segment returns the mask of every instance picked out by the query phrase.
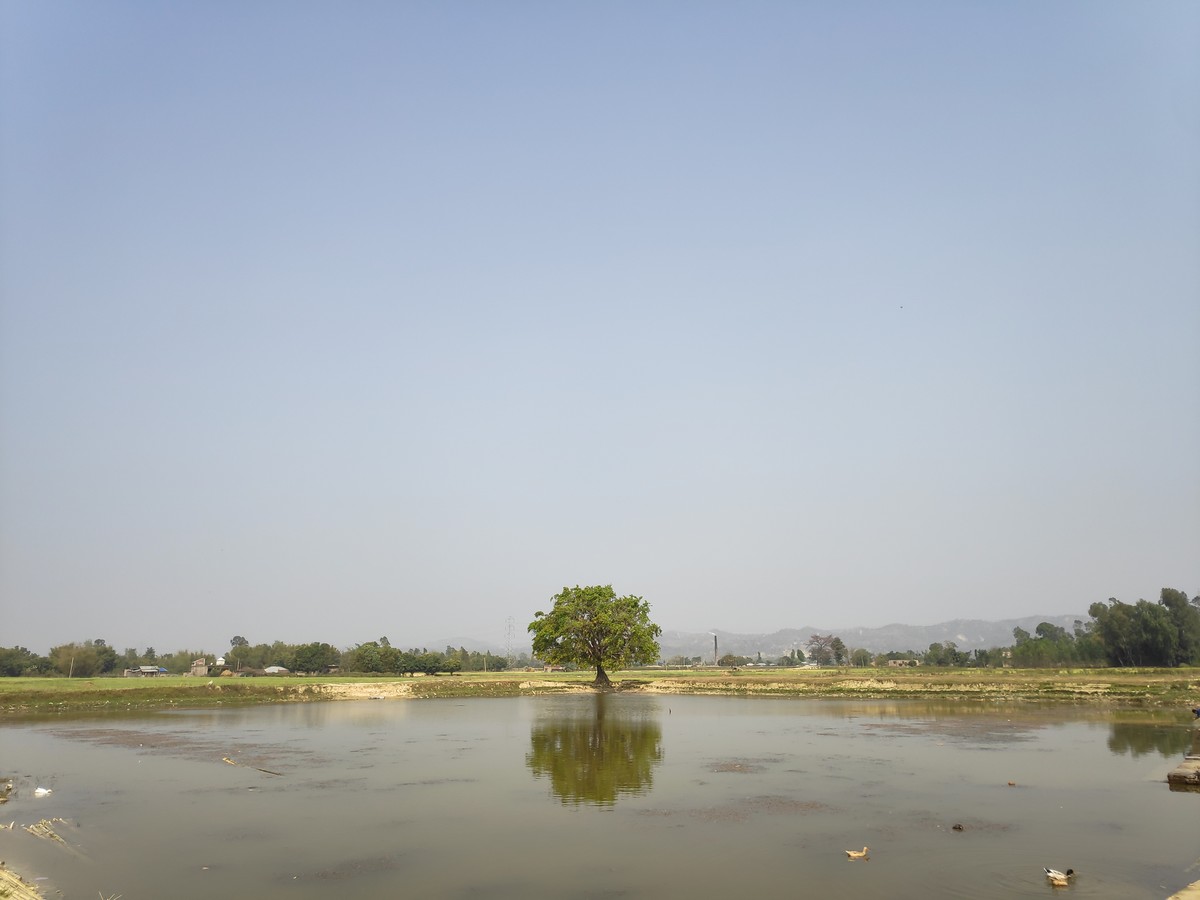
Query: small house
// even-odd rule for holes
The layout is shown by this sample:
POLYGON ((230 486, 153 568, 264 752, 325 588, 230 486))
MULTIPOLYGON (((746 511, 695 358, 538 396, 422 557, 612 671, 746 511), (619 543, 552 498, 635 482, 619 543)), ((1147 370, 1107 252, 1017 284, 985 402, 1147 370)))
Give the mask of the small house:
POLYGON ((155 677, 168 674, 167 668, 149 665, 143 665, 124 670, 124 677, 155 677))

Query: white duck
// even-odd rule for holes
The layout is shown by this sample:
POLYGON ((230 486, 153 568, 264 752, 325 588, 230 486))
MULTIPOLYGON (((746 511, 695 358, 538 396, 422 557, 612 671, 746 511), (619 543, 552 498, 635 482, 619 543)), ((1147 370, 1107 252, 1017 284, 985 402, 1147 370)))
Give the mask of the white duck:
POLYGON ((1073 869, 1068 868, 1065 873, 1048 867, 1044 867, 1044 871, 1052 886, 1057 887, 1068 886, 1071 879, 1075 874, 1073 869))

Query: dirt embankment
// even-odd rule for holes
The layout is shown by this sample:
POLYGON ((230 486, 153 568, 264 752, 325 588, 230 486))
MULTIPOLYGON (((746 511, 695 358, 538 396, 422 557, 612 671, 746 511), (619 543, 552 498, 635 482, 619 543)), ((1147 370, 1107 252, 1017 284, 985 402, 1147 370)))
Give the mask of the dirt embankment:
POLYGON ((613 685, 619 690, 644 693, 872 699, 916 698, 1016 700, 1047 700, 1080 703, 1104 703, 1135 706, 1165 706, 1183 703, 1200 691, 1196 670, 1183 669, 1166 671, 1098 670, 1068 672, 1037 670, 936 671, 897 674, 878 672, 853 675, 845 670, 838 672, 825 670, 806 676, 794 676, 736 672, 668 675, 664 677, 628 680, 613 685))
POLYGON ((411 682, 386 682, 358 683, 345 682, 315 683, 304 686, 300 691, 323 696, 328 699, 394 699, 411 697, 413 693, 413 686, 411 682))
POLYGON ((27 882, 14 872, 7 868, 4 863, 0 861, 0 896, 9 900, 43 900, 43 896, 36 887, 27 882))

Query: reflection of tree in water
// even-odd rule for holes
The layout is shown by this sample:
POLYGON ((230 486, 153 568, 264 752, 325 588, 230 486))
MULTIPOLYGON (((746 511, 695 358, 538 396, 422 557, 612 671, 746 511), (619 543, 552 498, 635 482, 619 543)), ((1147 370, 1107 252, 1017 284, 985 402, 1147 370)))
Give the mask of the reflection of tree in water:
POLYGON ((536 777, 548 776, 553 791, 563 803, 613 806, 618 797, 643 794, 651 787, 654 767, 663 759, 660 725, 654 719, 630 717, 627 713, 609 708, 608 697, 597 694, 594 705, 581 712, 558 713, 536 723, 531 730, 529 751, 525 761, 536 777))
POLYGON ((1194 752, 1193 730, 1176 727, 1158 726, 1135 723, 1117 723, 1112 723, 1108 746, 1113 753, 1127 753, 1134 757, 1142 756, 1156 751, 1165 758, 1194 752))

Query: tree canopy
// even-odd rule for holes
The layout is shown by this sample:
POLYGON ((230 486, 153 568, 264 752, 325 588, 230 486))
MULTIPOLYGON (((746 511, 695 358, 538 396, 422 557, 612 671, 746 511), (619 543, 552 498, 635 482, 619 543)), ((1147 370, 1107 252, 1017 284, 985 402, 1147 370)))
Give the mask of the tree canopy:
POLYGON ((806 644, 809 649, 808 659, 817 665, 824 666, 832 664, 834 660, 833 643, 835 637, 831 635, 812 634, 806 644))
POLYGON ((1189 600, 1186 594, 1175 589, 1164 588, 1157 603, 1140 600, 1134 605, 1112 599, 1106 604, 1098 602, 1091 605, 1089 615, 1093 617, 1092 630, 1098 634, 1111 665, 1122 667, 1137 666, 1161 666, 1172 667, 1200 662, 1200 612, 1195 599, 1189 600))
POLYGON ((552 598, 554 604, 549 613, 538 611, 527 629, 533 635, 532 649, 535 656, 550 664, 576 664, 597 668, 594 684, 604 686, 611 684, 605 668, 615 669, 630 664, 654 662, 658 659, 660 627, 649 620, 649 604, 643 598, 630 595, 617 598, 612 585, 566 588, 552 598))

